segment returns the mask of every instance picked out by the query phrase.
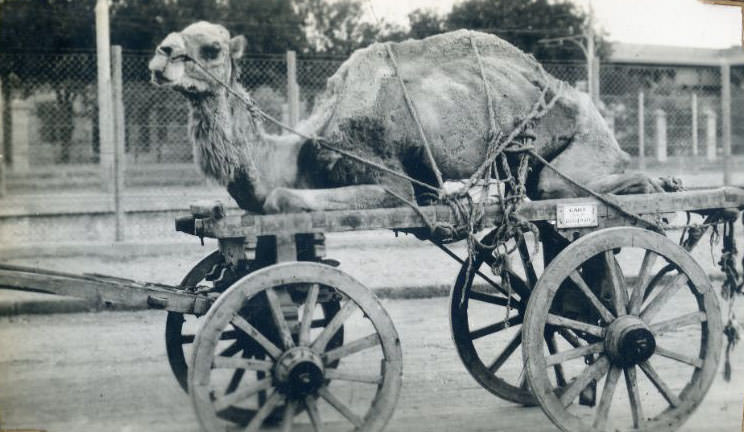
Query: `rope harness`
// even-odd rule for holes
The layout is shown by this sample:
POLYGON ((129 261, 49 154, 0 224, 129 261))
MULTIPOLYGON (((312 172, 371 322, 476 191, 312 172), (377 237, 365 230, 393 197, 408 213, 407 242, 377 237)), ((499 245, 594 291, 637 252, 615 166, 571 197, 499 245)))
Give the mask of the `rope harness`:
MULTIPOLYGON (((723 241, 721 258, 718 263, 724 275, 724 279, 721 289, 721 296, 728 304, 727 322, 723 331, 727 341, 725 353, 724 377, 726 381, 730 381, 731 375, 730 354, 737 342, 739 341, 742 330, 741 324, 737 320, 734 311, 734 306, 736 295, 744 294, 744 281, 736 266, 736 259, 737 252, 734 225, 735 219, 726 221, 723 225, 723 241)), ((744 258, 742 258, 742 265, 744 268, 744 258)), ((718 230, 716 225, 713 230, 718 230)))
MULTIPOLYGON (((534 256, 539 250, 539 230, 535 225, 518 214, 519 207, 527 198, 526 180, 531 169, 530 160, 538 162, 578 189, 602 202, 623 216, 633 220, 645 228, 662 233, 671 227, 660 220, 652 221, 624 209, 611 195, 595 192, 561 171, 536 151, 532 143, 536 138, 533 130, 537 122, 551 110, 562 96, 565 83, 557 81, 557 89, 550 88, 548 74, 538 65, 546 85, 541 90, 538 98, 529 111, 508 134, 504 134, 497 125, 492 93, 478 46, 471 34, 470 43, 476 58, 486 97, 489 129, 484 138, 487 144, 485 160, 457 192, 448 194, 444 189, 444 182, 415 107, 406 87, 390 44, 384 44, 386 52, 400 85, 406 105, 423 144, 427 160, 436 181, 436 187, 336 146, 326 138, 306 134, 278 120, 259 108, 249 95, 237 92, 196 59, 185 53, 179 57, 196 65, 207 75, 228 92, 243 102, 255 118, 260 118, 321 147, 388 174, 408 181, 429 191, 425 194, 451 207, 454 215, 455 223, 431 222, 414 202, 386 188, 387 193, 414 209, 428 229, 425 237, 460 261, 444 244, 467 238, 468 256, 466 260, 468 277, 480 272, 473 265, 476 254, 484 250, 493 257, 491 267, 493 274, 500 276, 508 298, 504 323, 508 327, 513 292, 510 280, 509 256, 523 239, 523 232, 534 233, 534 256), (483 226, 483 220, 492 179, 496 179, 498 203, 502 211, 502 219, 493 232, 492 243, 486 245, 474 236, 483 226), (508 158, 509 154, 519 156, 516 176, 512 173, 508 158), (481 198, 477 204, 468 191, 481 187, 481 198), (513 239, 514 243, 510 248, 507 243, 513 239), (499 165, 504 175, 500 176, 499 165)), ((722 254, 718 263, 725 276, 721 296, 728 301, 728 321, 724 328, 724 334, 727 338, 726 357, 724 376, 729 381, 731 376, 730 354, 742 331, 733 311, 735 294, 744 294, 744 280, 736 268, 736 249, 733 220, 717 220, 704 224, 690 224, 688 212, 688 221, 684 226, 680 244, 690 248, 696 244, 707 228, 712 226, 711 247, 718 234, 718 225, 724 223, 722 254)), ((462 292, 461 307, 467 298, 469 287, 462 292)))

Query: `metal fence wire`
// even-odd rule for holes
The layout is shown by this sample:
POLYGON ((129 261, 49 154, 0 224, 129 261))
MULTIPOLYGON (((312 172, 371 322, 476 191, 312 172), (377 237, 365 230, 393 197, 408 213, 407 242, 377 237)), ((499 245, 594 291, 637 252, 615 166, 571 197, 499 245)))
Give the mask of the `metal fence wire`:
MULTIPOLYGON (((96 57, 94 53, 54 54, 24 54, 0 53, 0 80, 2 84, 2 149, 10 178, 52 175, 51 166, 84 171, 99 164, 98 118, 96 81, 96 57)), ((633 156, 639 156, 639 142, 644 141, 644 155, 652 159, 721 156, 721 69, 714 66, 656 66, 607 63, 600 67, 600 109, 623 149, 633 156), (666 146, 663 158, 659 150, 661 142, 666 146)), ((151 85, 147 65, 150 53, 124 53, 122 71, 126 129, 125 153, 129 186, 161 181, 168 176, 141 174, 172 172, 172 182, 177 185, 185 176, 197 178, 192 147, 188 134, 188 104, 178 93, 151 85)), ((284 55, 243 57, 239 63, 241 83, 263 109, 276 118, 288 118, 287 59, 284 55)), ((301 119, 310 112, 317 96, 324 88, 326 81, 342 64, 344 59, 298 58, 296 75, 300 91, 299 111, 301 119)), ((744 154, 744 66, 731 68, 733 154, 744 154)), ((587 71, 584 63, 548 62, 543 65, 549 73, 582 90, 587 88, 587 71)), ((275 126, 266 124, 268 133, 281 133, 275 126)))

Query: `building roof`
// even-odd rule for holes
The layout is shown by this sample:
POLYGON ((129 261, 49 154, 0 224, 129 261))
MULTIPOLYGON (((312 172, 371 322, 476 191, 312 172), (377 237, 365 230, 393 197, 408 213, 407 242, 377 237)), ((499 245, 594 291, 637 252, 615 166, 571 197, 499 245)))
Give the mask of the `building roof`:
POLYGON ((690 47, 634 44, 618 42, 611 42, 612 53, 609 58, 610 62, 623 63, 668 65, 699 65, 716 66, 721 64, 725 60, 732 64, 744 64, 744 49, 740 47, 733 47, 726 49, 698 48, 690 47))

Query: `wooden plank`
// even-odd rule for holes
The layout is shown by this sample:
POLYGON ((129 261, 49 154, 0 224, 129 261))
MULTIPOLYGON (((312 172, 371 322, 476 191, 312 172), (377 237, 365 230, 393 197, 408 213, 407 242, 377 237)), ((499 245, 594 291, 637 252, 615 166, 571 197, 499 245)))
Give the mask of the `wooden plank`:
POLYGON ((134 308, 157 308, 184 313, 204 313, 208 309, 209 303, 205 297, 178 291, 175 287, 167 290, 164 286, 147 284, 113 278, 103 278, 97 279, 93 277, 72 275, 58 272, 47 272, 23 271, 18 268, 8 268, 0 267, 0 287, 26 291, 33 291, 82 298, 101 308, 111 304, 134 308))
MULTIPOLYGON (((228 216, 219 220, 209 219, 196 219, 196 233, 213 238, 235 238, 294 233, 333 232, 379 229, 395 229, 418 228, 426 225, 416 211, 409 207, 316 212, 270 215, 260 215, 248 214, 228 216)), ((710 190, 699 190, 671 193, 612 196, 627 211, 643 216, 678 211, 690 211, 723 208, 744 208, 744 189, 733 187, 726 187, 710 190)), ((550 221, 556 219, 556 208, 557 204, 597 203, 600 226, 610 219, 624 219, 617 212, 592 197, 526 201, 518 210, 519 215, 530 221, 550 221)), ((420 207, 420 210, 430 222, 454 223, 456 217, 448 205, 420 207)), ((500 205, 495 204, 487 206, 485 219, 491 227, 501 220, 500 205)))
POLYGON ((113 193, 115 213, 115 238, 117 242, 124 240, 125 214, 123 206, 124 176, 126 131, 125 120, 125 112, 123 98, 122 61, 122 48, 119 44, 111 47, 112 73, 112 100, 114 129, 113 154, 113 193))

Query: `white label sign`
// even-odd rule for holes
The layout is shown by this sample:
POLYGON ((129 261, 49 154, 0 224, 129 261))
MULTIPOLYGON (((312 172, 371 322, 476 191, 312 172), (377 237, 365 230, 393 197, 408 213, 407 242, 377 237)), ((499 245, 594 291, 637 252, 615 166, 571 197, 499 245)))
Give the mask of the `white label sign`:
POLYGON ((596 203, 589 203, 585 204, 558 204, 556 209, 557 225, 558 228, 570 228, 593 227, 598 226, 597 207, 596 203))

